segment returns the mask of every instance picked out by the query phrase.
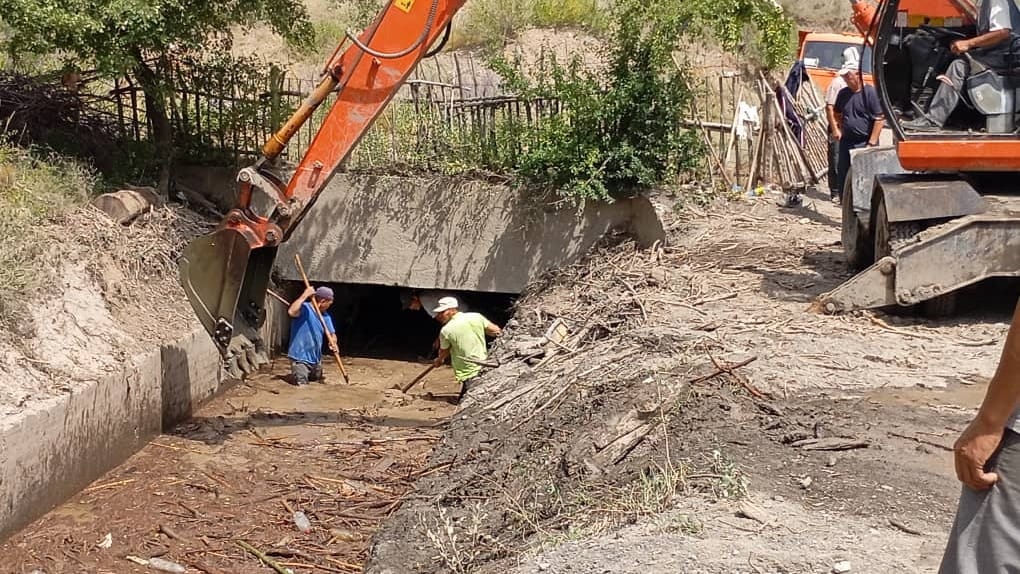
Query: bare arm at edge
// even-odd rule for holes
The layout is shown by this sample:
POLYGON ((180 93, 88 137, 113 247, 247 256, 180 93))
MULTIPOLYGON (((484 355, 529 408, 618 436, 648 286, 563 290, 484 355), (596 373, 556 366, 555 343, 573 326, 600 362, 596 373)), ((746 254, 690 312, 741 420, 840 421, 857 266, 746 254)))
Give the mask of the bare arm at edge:
POLYGON ((958 478, 973 490, 988 490, 998 479, 996 472, 985 472, 985 466, 1000 444, 1005 426, 1020 400, 1020 303, 1018 303, 995 374, 990 382, 984 399, 976 416, 954 445, 955 466, 958 478))

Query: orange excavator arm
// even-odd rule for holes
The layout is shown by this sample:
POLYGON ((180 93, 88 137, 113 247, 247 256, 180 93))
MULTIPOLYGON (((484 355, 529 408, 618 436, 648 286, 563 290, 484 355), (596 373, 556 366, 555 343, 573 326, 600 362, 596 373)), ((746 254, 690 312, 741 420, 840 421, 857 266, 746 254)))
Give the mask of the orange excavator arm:
POLYGON ((341 164, 441 35, 448 34, 452 18, 466 0, 390 0, 374 21, 359 37, 349 33, 325 66, 322 80, 285 125, 262 148, 263 155, 255 164, 238 172, 238 203, 212 233, 195 239, 186 247, 179 262, 181 283, 197 316, 231 366, 247 373, 268 359, 257 332, 265 319, 265 297, 278 246, 286 240, 318 197, 341 164), (293 175, 286 182, 273 171, 274 163, 293 136, 335 91, 337 98, 293 175), (269 203, 265 213, 257 213, 254 206, 269 203))

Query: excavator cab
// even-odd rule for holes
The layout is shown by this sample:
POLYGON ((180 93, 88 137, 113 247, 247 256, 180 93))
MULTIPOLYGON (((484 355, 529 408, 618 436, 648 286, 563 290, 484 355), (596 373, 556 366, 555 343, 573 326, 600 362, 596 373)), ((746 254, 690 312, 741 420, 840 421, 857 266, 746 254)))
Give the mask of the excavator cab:
MULTIPOLYGON (((982 66, 974 57, 954 53, 951 47, 956 40, 976 37, 979 7, 966 0, 882 0, 877 6, 865 0, 850 0, 855 12, 854 22, 873 46, 874 83, 888 125, 895 135, 895 147, 853 150, 850 170, 843 192, 842 243, 848 267, 859 273, 818 300, 825 312, 836 312, 887 307, 920 307, 929 314, 942 315, 953 312, 958 290, 993 277, 1020 277, 1020 201, 1014 181, 1020 168, 1020 137, 1016 132, 1017 84, 1013 63, 999 67, 982 66), (929 113, 933 99, 951 62, 962 57, 970 65, 959 104, 939 130, 915 130, 912 121, 929 113)), ((1020 17, 1013 26, 1020 32, 1020 17)))

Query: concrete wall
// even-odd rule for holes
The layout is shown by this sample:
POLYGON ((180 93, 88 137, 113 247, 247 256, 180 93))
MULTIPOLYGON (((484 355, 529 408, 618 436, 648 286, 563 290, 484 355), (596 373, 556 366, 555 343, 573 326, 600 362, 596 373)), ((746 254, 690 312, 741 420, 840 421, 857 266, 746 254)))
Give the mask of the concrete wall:
POLYGON ((72 393, 29 408, 25 412, 0 422, 0 538, 5 538, 60 504, 106 472, 121 463, 163 430, 190 416, 194 408, 214 394, 222 383, 219 354, 204 331, 200 330, 177 343, 164 346, 126 366, 123 371, 104 380, 79 385, 72 393))
POLYGON ((278 266, 284 279, 299 279, 292 255, 299 253, 311 279, 326 282, 399 285, 408 287, 515 293, 549 269, 575 261, 612 228, 631 229, 649 243, 664 236, 661 227, 647 199, 624 200, 611 204, 592 204, 582 211, 538 205, 527 192, 478 181, 444 177, 422 178, 337 176, 279 252, 278 266), (634 229, 633 222, 644 224, 634 229))
MULTIPOLYGON (((665 236, 651 203, 643 198, 587 206, 584 210, 538 204, 532 192, 471 179, 433 176, 429 177, 363 176, 342 174, 335 176, 288 241, 280 249, 277 264, 283 279, 300 280, 292 257, 298 252, 312 281, 407 286, 406 287, 517 293, 546 270, 574 262, 611 228, 631 230, 645 245, 665 236)), ((234 171, 206 168, 182 168, 176 175, 181 182, 212 197, 221 206, 229 205, 235 194, 234 171)))

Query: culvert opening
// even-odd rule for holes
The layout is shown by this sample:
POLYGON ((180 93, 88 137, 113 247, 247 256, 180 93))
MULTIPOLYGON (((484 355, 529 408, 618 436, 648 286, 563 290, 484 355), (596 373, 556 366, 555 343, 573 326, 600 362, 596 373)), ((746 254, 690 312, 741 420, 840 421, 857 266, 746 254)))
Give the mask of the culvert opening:
MULTIPOLYGON (((480 312, 502 328, 512 316, 517 294, 448 290, 427 290, 393 286, 312 282, 314 286, 326 285, 334 290, 335 301, 328 311, 338 332, 343 354, 355 357, 416 361, 433 356, 433 344, 438 336, 441 326, 425 309, 440 297, 449 295, 457 298, 462 311, 480 312), (418 310, 409 307, 411 295, 418 295, 424 306, 418 310)), ((304 289, 301 282, 285 282, 282 286, 289 301, 298 297, 304 289)))

